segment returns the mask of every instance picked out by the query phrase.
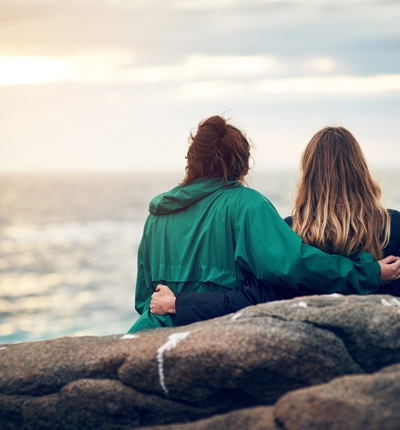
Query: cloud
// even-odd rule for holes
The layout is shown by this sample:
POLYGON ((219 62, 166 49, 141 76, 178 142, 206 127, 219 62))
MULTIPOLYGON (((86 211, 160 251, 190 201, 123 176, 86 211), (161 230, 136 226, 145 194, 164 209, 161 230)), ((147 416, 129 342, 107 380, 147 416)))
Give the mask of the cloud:
POLYGON ((325 77, 323 76, 306 76, 297 78, 256 80, 248 83, 240 83, 229 81, 212 81, 194 82, 181 85, 177 96, 182 100, 197 99, 229 99, 246 96, 249 97, 256 97, 264 94, 277 95, 292 94, 315 95, 338 95, 342 94, 359 95, 365 94, 369 95, 386 93, 400 91, 400 74, 394 74, 392 75, 379 75, 366 77, 362 76, 346 76, 342 75, 325 77))
POLYGON ((180 9, 190 10, 213 9, 222 9, 229 8, 233 7, 239 3, 238 0, 217 0, 219 1, 211 0, 173 0, 169 2, 169 7, 180 9))
MULTIPOLYGON (((129 7, 146 6, 155 6, 191 10, 212 9, 210 10, 238 7, 253 7, 259 5, 264 5, 277 4, 290 6, 297 3, 315 5, 316 1, 314 0, 217 0, 219 1, 211 0, 141 0, 133 1, 129 4, 123 0, 106 0, 111 4, 120 4, 129 7)), ((361 3, 365 3, 365 0, 318 0, 318 4, 330 4, 336 7, 338 4, 361 3)), ((375 1, 374 0, 370 0, 370 3, 375 1)), ((377 3, 380 0, 375 0, 377 3)))
POLYGON ((116 82, 155 83, 165 83, 173 81, 187 81, 204 79, 250 78, 265 75, 282 67, 279 60, 272 56, 210 56, 199 54, 190 55, 180 62, 149 67, 145 67, 135 64, 133 54, 127 50, 96 50, 64 56, 50 57, 0 57, 0 85, 29 84, 34 84, 57 81, 62 82, 94 83, 101 84, 116 82))
MULTIPOLYGON (((310 72, 327 70, 331 72, 369 75, 379 73, 393 73, 398 71, 397 52, 398 48, 400 9, 400 2, 347 0, 280 0, 121 0, 71 0, 67 2, 52 0, 6 0, 0 3, 0 55, 77 55, 104 48, 131 51, 141 66, 162 66, 169 63, 183 62, 188 56, 195 53, 207 56, 269 56, 302 59, 318 57, 334 58, 337 68, 327 64, 308 64, 310 72)), ((304 72, 306 65, 298 71, 304 72)))
POLYGON ((309 76, 297 78, 266 80, 259 81, 254 84, 256 92, 257 91, 273 94, 292 93, 315 94, 335 94, 339 93, 362 94, 372 94, 393 91, 400 91, 400 74, 384 74, 373 76, 333 76, 329 77, 315 76, 309 76))
POLYGON ((60 81, 67 73, 68 66, 66 62, 60 60, 37 57, 25 56, 13 57, 9 58, 5 57, 0 57, 0 86, 32 84, 40 84, 60 81))
POLYGON ((233 77, 241 78, 244 77, 248 78, 265 74, 278 69, 280 65, 278 59, 272 56, 263 55, 251 56, 234 56, 230 55, 222 56, 211 56, 199 54, 195 54, 187 57, 180 63, 169 65, 150 67, 142 67, 134 68, 129 72, 126 73, 126 77, 135 81, 150 82, 185 81, 202 78, 203 79, 211 79, 233 77))
POLYGON ((338 65, 337 61, 331 58, 327 57, 313 57, 304 60, 303 64, 303 68, 308 71, 324 73, 327 73, 335 71, 337 69, 338 65))
POLYGON ((32 56, 0 57, 0 86, 14 85, 41 84, 58 82, 95 83, 99 84, 125 80, 123 72, 118 74, 119 69, 132 62, 132 56, 128 51, 114 50, 106 51, 108 50, 98 51, 95 50, 87 53, 79 53, 67 56, 46 57, 40 56, 32 56))
MULTIPOLYGON (((5 0, 0 3, 0 113, 3 120, 0 135, 2 146, 1 168, 44 166, 52 168, 63 165, 99 168, 135 165, 144 168, 146 159, 162 166, 184 159, 187 131, 200 119, 210 114, 227 112, 241 121, 258 142, 273 142, 272 146, 283 152, 282 161, 295 156, 291 142, 299 141, 303 145, 313 132, 310 127, 338 118, 362 135, 386 157, 394 162, 400 158, 392 155, 398 150, 400 85, 399 39, 400 35, 400 2, 394 0, 97 0, 5 0)), ((268 154, 267 158, 274 164, 277 159, 268 154)))
POLYGON ((52 57, 0 57, 0 86, 24 84, 40 84, 48 82, 61 82, 99 84, 126 83, 153 85, 161 85, 165 91, 173 85, 177 88, 177 100, 194 99, 217 99, 264 94, 280 95, 285 94, 374 94, 400 90, 400 74, 378 74, 370 76, 357 76, 331 73, 338 68, 338 64, 334 59, 327 57, 312 57, 295 61, 266 55, 241 56, 192 54, 180 62, 149 67, 137 65, 131 52, 127 50, 95 50, 66 56, 52 57))

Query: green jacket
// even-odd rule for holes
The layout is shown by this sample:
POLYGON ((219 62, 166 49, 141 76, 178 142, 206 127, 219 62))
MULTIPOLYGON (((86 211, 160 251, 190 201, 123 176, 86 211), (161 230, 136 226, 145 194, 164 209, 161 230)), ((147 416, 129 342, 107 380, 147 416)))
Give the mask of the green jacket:
POLYGON ((227 292, 241 285, 250 271, 260 280, 292 288, 299 292, 367 294, 379 288, 380 268, 370 254, 364 253, 355 261, 336 255, 330 255, 303 243, 300 237, 285 223, 271 203, 257 191, 243 186, 237 182, 222 183, 220 179, 198 179, 186 185, 180 185, 154 198, 150 204, 150 214, 147 219, 138 252, 138 266, 135 307, 140 316, 129 332, 174 325, 173 316, 152 315, 149 311, 150 298, 157 284, 166 283, 176 294, 182 291, 210 292, 215 291, 227 292))

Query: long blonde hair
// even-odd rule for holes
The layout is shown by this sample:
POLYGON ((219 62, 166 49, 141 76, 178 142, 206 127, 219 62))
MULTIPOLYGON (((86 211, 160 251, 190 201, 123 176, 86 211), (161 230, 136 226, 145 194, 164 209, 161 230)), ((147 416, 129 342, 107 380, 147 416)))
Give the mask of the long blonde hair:
POLYGON ((390 218, 388 212, 380 203, 381 193, 380 187, 370 174, 367 163, 360 146, 352 134, 344 127, 326 127, 315 134, 304 150, 301 160, 301 168, 302 176, 298 184, 294 207, 292 228, 305 242, 331 254, 338 254, 351 258, 364 251, 371 253, 377 261, 383 257, 382 248, 388 245, 390 232, 390 218))

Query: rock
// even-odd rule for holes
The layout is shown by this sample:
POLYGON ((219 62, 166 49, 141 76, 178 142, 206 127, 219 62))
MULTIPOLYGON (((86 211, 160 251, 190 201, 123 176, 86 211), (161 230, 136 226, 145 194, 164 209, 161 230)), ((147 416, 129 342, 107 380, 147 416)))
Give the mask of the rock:
POLYGON ((224 414, 218 415, 205 419, 194 422, 182 424, 176 424, 160 426, 143 427, 140 429, 147 430, 242 430, 246 429, 257 430, 278 430, 275 424, 273 414, 274 408, 271 406, 260 406, 258 407, 250 408, 239 410, 224 414))
POLYGON ((400 426, 400 365, 394 365, 374 374, 341 377, 329 383, 295 391, 287 394, 279 400, 275 407, 274 416, 278 427, 287 430, 319 430, 323 429, 338 430, 398 430, 400 426))
MULTIPOLYGON (((315 296, 265 304, 247 308, 233 315, 184 327, 141 332, 135 335, 120 335, 101 337, 62 338, 49 341, 0 346, 0 429, 129 429, 143 426, 185 423, 237 410, 234 420, 255 418, 255 406, 272 405, 286 393, 303 388, 325 383, 344 375, 362 375, 400 361, 400 348, 399 301, 391 296, 315 296)), ((223 418, 213 417, 223 429, 223 420, 230 420, 228 415, 223 418)))
POLYGON ((243 409, 190 423, 147 427, 146 430, 240 430, 244 429, 261 430, 325 430, 398 430, 400 421, 400 365, 393 365, 373 374, 356 375, 340 377, 326 384, 293 391, 285 395, 273 406, 268 406, 243 409))
POLYGON ((254 313, 257 318, 271 316, 287 321, 297 321, 305 322, 321 329, 328 330, 342 340, 353 359, 367 372, 373 372, 383 367, 400 361, 400 346, 399 329, 400 299, 390 296, 371 295, 367 296, 344 296, 333 294, 334 295, 305 297, 289 301, 293 304, 288 306, 288 302, 273 302, 246 309, 246 317, 252 318, 254 313))

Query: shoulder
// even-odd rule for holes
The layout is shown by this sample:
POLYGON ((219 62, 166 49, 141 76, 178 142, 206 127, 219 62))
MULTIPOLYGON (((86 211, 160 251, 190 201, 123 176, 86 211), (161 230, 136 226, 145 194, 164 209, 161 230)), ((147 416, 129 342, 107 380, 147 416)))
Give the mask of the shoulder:
POLYGON ((255 189, 243 186, 243 187, 238 188, 238 193, 236 194, 236 198, 240 206, 247 207, 257 207, 274 208, 273 204, 270 202, 268 198, 255 189))
POLYGON ((268 199, 258 191, 256 189, 245 186, 238 186, 240 187, 231 188, 232 191, 235 192, 236 197, 241 198, 249 199, 250 200, 252 199, 262 201, 268 201, 268 199))
POLYGON ((255 219, 267 219, 267 217, 274 216, 278 214, 277 210, 267 198, 255 189, 242 186, 241 187, 233 188, 226 194, 227 199, 223 202, 232 212, 235 216, 237 220, 251 219, 255 222, 255 219))
POLYGON ((393 209, 387 209, 390 216, 392 222, 396 222, 400 223, 400 211, 393 209))
POLYGON ((391 255, 400 255, 400 212, 392 209, 387 209, 390 216, 391 221, 390 230, 390 237, 388 246, 384 250, 384 256, 391 255))
POLYGON ((391 222, 391 238, 394 237, 400 240, 400 212, 396 210, 391 209, 387 209, 390 216, 391 222))

